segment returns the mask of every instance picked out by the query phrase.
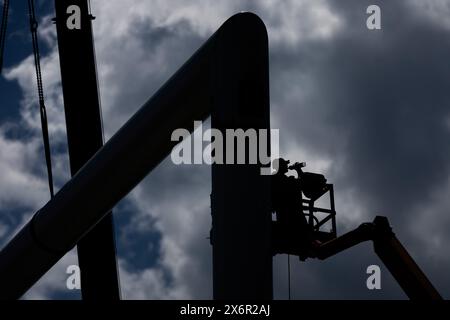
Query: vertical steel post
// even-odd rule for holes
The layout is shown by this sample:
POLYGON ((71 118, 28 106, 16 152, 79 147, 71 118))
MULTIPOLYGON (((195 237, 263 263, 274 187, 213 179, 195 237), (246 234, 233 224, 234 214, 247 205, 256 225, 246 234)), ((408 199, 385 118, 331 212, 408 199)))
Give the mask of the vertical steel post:
MULTIPOLYGON (((257 164, 214 164, 212 170, 212 193, 211 202, 213 225, 212 233, 213 253, 213 294, 215 299, 269 299, 273 298, 271 239, 271 220, 269 203, 270 199, 269 176, 262 176, 260 170, 262 165, 259 160, 257 164)), ((255 15, 234 16, 228 20, 217 33, 212 64, 213 74, 213 108, 211 112, 211 127, 219 129, 226 138, 226 129, 270 129, 269 94, 268 42, 266 29, 262 21, 255 15)), ((250 148, 248 142, 245 147, 247 162, 250 148)), ((228 151, 224 150, 224 162, 228 151)), ((236 163, 236 151, 234 157, 236 163)))
MULTIPOLYGON (((92 32, 91 16, 89 10, 87 0, 55 0, 56 20, 63 92, 71 173, 73 177, 78 171, 103 145, 103 136, 99 96, 96 71, 95 56, 92 32)), ((117 270, 112 212, 110 212, 88 233, 79 241, 77 246, 79 263, 81 273, 82 299, 120 299, 120 295, 117 270)))

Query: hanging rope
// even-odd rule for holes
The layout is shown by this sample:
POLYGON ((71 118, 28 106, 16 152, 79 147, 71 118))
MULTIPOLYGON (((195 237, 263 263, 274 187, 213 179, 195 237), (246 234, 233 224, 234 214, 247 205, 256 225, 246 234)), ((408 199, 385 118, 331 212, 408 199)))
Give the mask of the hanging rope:
POLYGON ((2 73, 3 63, 4 51, 6 36, 8 18, 9 6, 9 0, 4 0, 3 3, 3 11, 1 24, 0 29, 0 74, 2 73))
POLYGON ((291 270, 290 265, 290 255, 289 253, 287 257, 288 265, 288 300, 291 300, 291 281, 290 268, 291 270))
POLYGON ((48 130, 46 110, 44 99, 44 94, 43 90, 42 77, 40 63, 40 58, 38 42, 37 31, 38 25, 35 14, 34 0, 28 0, 29 18, 30 22, 30 26, 32 37, 33 51, 36 73, 36 78, 38 91, 41 122, 42 133, 43 135, 44 149, 46 161, 50 194, 53 199, 54 195, 52 169, 50 148, 48 130))

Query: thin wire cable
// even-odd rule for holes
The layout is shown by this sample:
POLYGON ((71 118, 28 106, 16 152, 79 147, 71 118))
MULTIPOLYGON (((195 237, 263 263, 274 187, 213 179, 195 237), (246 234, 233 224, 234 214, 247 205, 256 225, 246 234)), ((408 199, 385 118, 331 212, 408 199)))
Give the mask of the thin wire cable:
POLYGON ((35 11, 34 0, 28 0, 29 17, 30 23, 30 28, 32 37, 33 51, 36 73, 36 78, 38 91, 41 122, 41 126, 42 130, 44 147, 45 156, 47 168, 49 189, 52 199, 54 195, 53 184, 53 179, 52 170, 51 155, 48 131, 47 117, 45 104, 41 70, 39 49, 37 33, 38 24, 36 18, 35 11))
POLYGON ((291 300, 291 281, 290 268, 291 270, 290 265, 290 254, 288 254, 288 283, 288 300, 291 300))
POLYGON ((9 8, 9 0, 4 0, 3 3, 3 9, 2 20, 0 28, 0 75, 2 72, 3 67, 4 47, 5 49, 6 35, 8 18, 9 8))

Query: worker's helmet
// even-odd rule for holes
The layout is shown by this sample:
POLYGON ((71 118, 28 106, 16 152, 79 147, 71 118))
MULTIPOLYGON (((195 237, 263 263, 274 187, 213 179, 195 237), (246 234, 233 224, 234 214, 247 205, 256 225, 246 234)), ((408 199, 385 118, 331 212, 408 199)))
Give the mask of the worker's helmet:
POLYGON ((274 159, 274 168, 276 168, 278 174, 283 174, 289 171, 288 170, 288 169, 290 161, 282 158, 276 158, 278 159, 274 159))

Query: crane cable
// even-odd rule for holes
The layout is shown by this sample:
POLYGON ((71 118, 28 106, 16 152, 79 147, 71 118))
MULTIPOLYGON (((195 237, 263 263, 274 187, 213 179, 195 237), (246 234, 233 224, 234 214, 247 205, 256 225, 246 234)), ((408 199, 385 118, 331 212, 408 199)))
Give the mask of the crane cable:
POLYGON ((35 11, 34 0, 28 0, 29 19, 32 38, 33 51, 36 73, 36 77, 38 92, 41 123, 43 138, 45 156, 47 168, 48 177, 48 181, 51 198, 54 196, 51 157, 49 138, 48 129, 46 109, 45 105, 40 62, 40 57, 39 50, 37 33, 38 23, 36 19, 35 11))
POLYGON ((7 25, 8 20, 9 4, 9 0, 3 0, 3 11, 1 24, 0 29, 0 74, 2 73, 3 65, 4 50, 5 44, 7 25))

